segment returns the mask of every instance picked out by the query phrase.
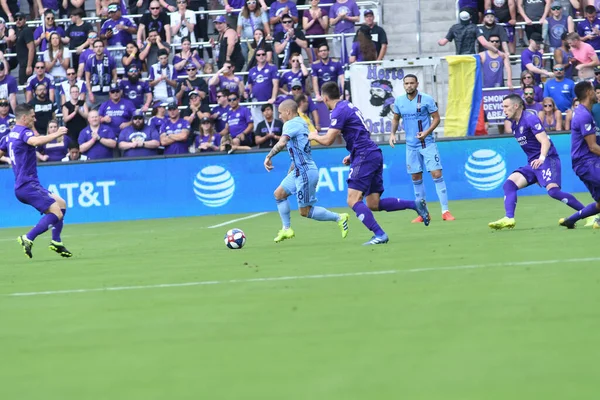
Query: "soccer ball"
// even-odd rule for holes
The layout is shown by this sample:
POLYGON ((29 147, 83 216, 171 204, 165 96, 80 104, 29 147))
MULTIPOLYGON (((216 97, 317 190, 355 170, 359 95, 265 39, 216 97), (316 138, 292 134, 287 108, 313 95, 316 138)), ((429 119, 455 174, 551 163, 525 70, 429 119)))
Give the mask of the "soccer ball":
POLYGON ((226 245, 229 249, 240 249, 244 246, 246 241, 246 237, 243 231, 239 229, 231 229, 225 234, 224 241, 226 245))

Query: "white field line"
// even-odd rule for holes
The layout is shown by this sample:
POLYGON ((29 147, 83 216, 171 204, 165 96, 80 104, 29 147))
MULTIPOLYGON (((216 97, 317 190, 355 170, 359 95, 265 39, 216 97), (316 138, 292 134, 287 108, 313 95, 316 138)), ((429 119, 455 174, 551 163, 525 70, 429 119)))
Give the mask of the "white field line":
POLYGON ((271 282, 317 279, 339 278, 414 273, 442 271, 451 271, 477 269, 486 269, 504 267, 515 267, 545 265, 563 263, 579 263, 596 262, 600 261, 600 257, 593 258, 566 259, 560 260, 544 260, 482 264, 442 267, 418 268, 406 270, 387 270, 328 274, 306 275, 274 277, 243 279, 223 280, 205 281, 178 283, 173 283, 133 286, 122 286, 86 289, 72 289, 51 291, 29 292, 25 292, 5 294, 4 296, 16 297, 37 296, 67 294, 102 292, 170 288, 200 286, 233 284, 242 283, 271 282))
POLYGON ((269 213, 267 212, 261 212, 244 217, 231 220, 215 225, 207 227, 210 229, 213 228, 216 228, 232 224, 241 221, 258 217, 269 213))

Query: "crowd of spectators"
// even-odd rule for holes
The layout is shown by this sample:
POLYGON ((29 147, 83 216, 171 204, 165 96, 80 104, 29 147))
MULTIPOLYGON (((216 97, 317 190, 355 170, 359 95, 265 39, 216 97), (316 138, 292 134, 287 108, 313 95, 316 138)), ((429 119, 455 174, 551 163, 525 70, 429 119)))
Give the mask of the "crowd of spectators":
POLYGON ((332 79, 344 87, 344 67, 352 62, 382 60, 387 52, 387 38, 384 30, 376 24, 374 11, 359 9, 355 0, 310 0, 310 8, 299 12, 295 2, 288 0, 224 0, 224 6, 197 0, 96 0, 96 10, 85 10, 85 0, 31 0, 29 16, 20 11, 16 0, 1 0, 0 5, 0 139, 9 132, 14 119, 11 111, 22 101, 33 105, 36 113, 35 134, 46 135, 65 125, 70 132, 64 138, 38 149, 38 161, 45 162, 179 154, 216 151, 230 152, 274 146, 281 134, 282 124, 277 118, 277 105, 289 98, 297 100, 310 129, 322 129, 315 103, 321 101, 319 87, 332 79), (209 16, 204 10, 225 9, 223 14, 209 16), (345 35, 317 37, 332 33, 345 35), (365 24, 358 24, 362 15, 365 24))

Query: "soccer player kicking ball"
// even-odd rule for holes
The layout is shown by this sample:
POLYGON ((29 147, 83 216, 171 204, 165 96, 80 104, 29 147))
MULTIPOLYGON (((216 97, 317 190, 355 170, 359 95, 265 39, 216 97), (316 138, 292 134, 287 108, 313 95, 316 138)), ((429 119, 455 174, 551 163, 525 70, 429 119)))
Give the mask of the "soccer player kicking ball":
POLYGON ((269 172, 274 168, 271 159, 282 150, 287 147, 292 162, 290 170, 285 178, 277 188, 274 193, 279 213, 282 220, 283 227, 274 239, 275 243, 295 237, 290 220, 290 205, 287 197, 296 193, 300 214, 305 217, 320 221, 332 221, 337 222, 341 230, 342 238, 346 238, 348 233, 348 214, 338 214, 319 206, 314 205, 317 201, 316 194, 319 174, 317 166, 312 159, 310 143, 308 139, 309 131, 306 123, 298 114, 298 104, 292 99, 281 102, 278 109, 280 118, 284 123, 282 134, 280 139, 269 152, 264 161, 264 166, 269 172))
MULTIPOLYGON (((577 221, 600 213, 600 137, 597 132, 595 123, 591 111, 596 98, 592 83, 583 81, 575 85, 575 95, 580 101, 580 105, 575 109, 573 119, 571 123, 571 153, 573 170, 587 188, 595 201, 569 217, 560 219, 559 224, 573 230, 577 221)), ((600 224, 597 219, 593 225, 594 229, 600 229, 600 224)))
POLYGON ((584 206, 571 194, 561 191, 561 166, 557 151, 546 133, 538 116, 534 113, 524 110, 524 103, 520 96, 512 94, 505 97, 503 101, 503 109, 506 116, 511 122, 513 135, 527 156, 528 164, 519 168, 511 174, 503 186, 504 193, 505 217, 488 224, 490 228, 498 230, 506 228, 514 229, 515 223, 514 215, 517 203, 517 191, 530 185, 537 183, 546 189, 549 196, 566 204, 576 210, 581 210, 584 206))
POLYGON ((63 220, 66 209, 66 203, 61 197, 48 191, 40 184, 37 174, 36 147, 44 145, 67 134, 67 128, 61 127, 56 132, 43 136, 35 136, 32 131, 35 121, 35 115, 33 107, 28 104, 21 104, 16 107, 15 113, 16 117, 16 124, 0 144, 0 156, 8 153, 15 176, 15 195, 20 202, 30 205, 37 209, 40 213, 45 214, 30 232, 17 238, 28 258, 32 258, 32 246, 36 237, 52 228, 52 239, 49 248, 64 257, 71 257, 72 253, 67 250, 63 244, 60 237, 63 226, 63 220))
MULTIPOLYGON (((391 134, 388 142, 393 149, 396 142, 396 133, 401 117, 406 135, 406 149, 407 171, 411 176, 416 200, 425 199, 425 188, 423 182, 423 168, 425 167, 433 179, 442 210, 442 220, 447 221, 455 220, 448 208, 448 200, 446 184, 442 175, 442 167, 439 154, 433 133, 440 121, 438 109, 432 97, 417 90, 418 82, 416 75, 408 74, 403 78, 403 84, 406 94, 395 99, 392 109, 393 115, 391 134)), ((421 217, 417 217, 412 223, 424 222, 421 217)))
POLYGON ((321 137, 317 132, 312 132, 308 138, 326 146, 331 145, 341 133, 346 143, 346 148, 351 153, 342 160, 345 165, 351 165, 347 181, 348 185, 347 203, 355 211, 357 218, 375 235, 363 245, 375 245, 387 243, 389 239, 387 235, 376 222, 372 211, 394 211, 408 209, 415 210, 422 218, 426 226, 430 223, 429 214, 425 200, 415 201, 403 200, 396 198, 380 198, 384 191, 383 180, 383 158, 382 153, 376 143, 371 140, 369 131, 361 113, 352 103, 340 99, 340 91, 338 85, 334 82, 326 82, 321 89, 321 95, 328 108, 332 110, 330 126, 327 133, 321 137), (362 200, 366 197, 366 205, 362 200))

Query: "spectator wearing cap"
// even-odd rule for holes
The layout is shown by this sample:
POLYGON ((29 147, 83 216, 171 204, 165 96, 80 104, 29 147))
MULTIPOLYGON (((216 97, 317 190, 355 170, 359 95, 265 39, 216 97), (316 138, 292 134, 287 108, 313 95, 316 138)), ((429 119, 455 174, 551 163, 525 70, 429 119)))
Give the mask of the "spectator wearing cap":
POLYGON ((139 22, 137 36, 137 43, 139 48, 143 48, 144 44, 148 37, 150 29, 154 29, 160 37, 162 42, 171 43, 171 31, 170 18, 165 11, 161 9, 160 1, 152 0, 149 5, 149 12, 143 14, 139 22))
POLYGON ((543 41, 542 35, 537 31, 530 33, 529 46, 521 53, 521 71, 527 70, 532 73, 536 84, 541 84, 541 75, 551 78, 554 77, 552 73, 542 68, 543 63, 542 54, 540 51, 543 41))
MULTIPOLYGON (((320 0, 311 0, 309 9, 303 11, 302 27, 306 35, 323 35, 327 33, 329 28, 329 8, 326 9, 320 6, 320 0)), ((308 46, 312 49, 318 49, 320 45, 328 41, 324 38, 308 38, 308 46)), ((313 61, 313 50, 307 51, 308 59, 311 64, 313 61)))
POLYGON ((592 82, 595 88, 596 88, 600 87, 600 67, 596 67, 594 68, 595 78, 593 82, 592 82))
MULTIPOLYGON (((496 19, 495 12, 491 9, 489 9, 484 12, 483 24, 481 27, 477 27, 482 36, 489 42, 491 36, 496 36, 500 38, 501 43, 501 47, 493 46, 500 50, 509 55, 508 41, 508 37, 505 29, 501 26, 496 23, 496 19)), ((483 52, 485 49, 479 42, 479 52, 483 52)))
POLYGON ((185 71, 188 66, 193 66, 197 69, 202 69, 204 65, 204 61, 199 57, 197 50, 192 50, 190 38, 186 37, 182 39, 181 46, 181 51, 175 54, 173 60, 173 64, 179 76, 180 75, 185 75, 187 71, 185 71))
POLYGON ((38 134, 45 135, 47 131, 48 124, 55 116, 55 109, 54 102, 48 98, 48 91, 46 83, 40 83, 35 87, 34 96, 28 103, 33 107, 35 113, 36 119, 34 126, 38 134))
POLYGON ((158 62, 158 56, 159 52, 165 52, 169 55, 169 49, 168 44, 163 43, 163 42, 155 28, 154 27, 149 30, 148 40, 145 45, 141 51, 139 55, 139 59, 146 64, 149 68, 158 62))
POLYGON ((214 123, 216 131, 220 133, 224 131, 227 121, 227 116, 230 109, 228 102, 228 97, 231 93, 226 89, 220 89, 216 91, 216 96, 217 106, 212 108, 210 118, 214 123))
POLYGON ((208 104, 202 104, 200 96, 198 92, 194 90, 189 92, 186 97, 188 97, 188 108, 181 112, 182 117, 190 124, 191 134, 188 140, 189 144, 193 143, 193 136, 198 135, 200 131, 200 120, 204 118, 209 118, 211 114, 210 108, 208 104))
POLYGON ((283 123, 281 120, 274 118, 273 104, 263 104, 261 107, 261 111, 263 116, 262 121, 258 123, 254 132, 254 137, 256 145, 260 148, 271 148, 279 141, 283 127, 283 123))
POLYGON ((0 139, 5 136, 10 132, 10 120, 16 117, 10 113, 10 103, 6 97, 0 97, 0 139))
POLYGON ((485 9, 494 11, 497 23, 504 25, 504 29, 507 35, 509 53, 514 55, 516 51, 515 32, 515 27, 517 20, 517 11, 516 0, 509 0, 499 1, 485 0, 485 9))
POLYGON ((76 8, 71 11, 69 15, 72 24, 67 29, 65 37, 65 43, 68 43, 72 59, 72 65, 77 66, 79 63, 79 56, 85 48, 89 46, 88 41, 88 34, 93 31, 92 25, 82 19, 85 15, 85 11, 81 8, 76 8))
POLYGON ((585 19, 579 22, 577 26, 577 32, 581 38, 581 40, 589 44, 596 50, 600 50, 600 20, 597 16, 597 12, 594 5, 589 5, 585 7, 585 19))
POLYGON ((284 14, 281 19, 284 29, 276 32, 273 39, 276 56, 274 64, 282 66, 287 66, 292 54, 297 53, 301 53, 303 49, 307 50, 308 46, 308 42, 304 34, 300 28, 294 28, 292 19, 290 15, 284 14))
POLYGON ((241 147, 244 149, 251 147, 253 144, 252 136, 254 125, 251 113, 249 109, 239 105, 240 97, 236 94, 232 93, 227 96, 230 109, 227 115, 227 122, 224 130, 220 134, 225 141, 230 141, 233 151, 241 147))
POLYGON ((269 10, 269 21, 273 28, 273 35, 286 30, 294 24, 298 23, 298 12, 297 8, 296 3, 289 0, 278 0, 272 3, 269 10), (286 28, 283 23, 283 18, 285 15, 289 16, 292 21, 292 25, 286 28))
POLYGON ((329 12, 329 23, 333 28, 333 34, 351 34, 346 36, 333 38, 332 45, 332 57, 342 60, 342 63, 347 58, 353 42, 354 41, 355 23, 359 21, 360 17, 360 11, 355 1, 356 0, 336 0, 329 12))
POLYGON ((204 79, 197 76, 198 68, 196 64, 190 63, 186 67, 187 76, 179 80, 176 92, 177 99, 182 105, 187 106, 188 104, 188 93, 195 92, 199 97, 203 105, 209 106, 208 91, 208 84, 204 79))
POLYGON ((567 40, 568 33, 564 32, 561 36, 561 46, 554 50, 554 64, 561 64, 565 66, 565 78, 572 79, 574 67, 574 63, 576 62, 575 58, 574 58, 567 40))
POLYGON ((574 25, 573 18, 567 14, 563 14, 563 10, 560 1, 554 1, 551 5, 551 9, 550 14, 543 26, 543 36, 547 39, 551 52, 553 52, 562 45, 562 35, 566 32, 574 32, 574 25))
POLYGON ((105 40, 110 53, 118 64, 121 64, 121 59, 124 53, 124 50, 112 50, 111 47, 125 47, 132 39, 132 35, 137 34, 137 28, 131 19, 123 17, 121 14, 121 5, 113 3, 108 6, 108 13, 109 19, 104 22, 100 31, 100 35, 101 39, 105 40))
POLYGON ((200 119, 200 130, 199 134, 195 137, 194 144, 195 152, 199 153, 202 152, 210 152, 219 150, 220 141, 221 137, 216 132, 213 124, 210 118, 205 118, 200 119))
POLYGON ((581 41, 579 34, 572 32, 567 35, 567 42, 575 60, 575 68, 577 71, 579 79, 585 80, 594 78, 594 67, 600 65, 600 62, 594 48, 589 44, 581 41))
POLYGON ((189 122, 182 118, 176 102, 170 102, 167 108, 168 118, 162 126, 160 132, 160 143, 164 148, 164 155, 183 154, 188 153, 188 139, 190 135, 190 126, 189 122))
MULTIPOLYGON (((479 53, 483 76, 483 88, 504 87, 504 73, 506 72, 507 77, 506 81, 509 88, 511 91, 513 89, 512 80, 512 71, 509 58, 507 57, 503 57, 487 50, 479 53)), ((493 45, 499 48, 501 44, 501 40, 499 36, 495 35, 491 35, 488 40, 493 45)))
POLYGON ((554 78, 546 81, 544 85, 544 98, 551 97, 554 101, 558 109, 562 112, 566 112, 570 107, 575 96, 574 91, 574 82, 570 79, 565 78, 565 69, 563 64, 556 64, 553 68, 554 78))
POLYGON ((164 102, 171 102, 175 101, 175 89, 177 86, 177 75, 173 65, 169 64, 168 59, 168 51, 161 49, 158 54, 158 62, 150 67, 149 79, 150 81, 150 87, 153 88, 153 93, 154 99, 164 102))
POLYGON ((478 0, 458 0, 458 8, 461 12, 464 11, 470 15, 470 19, 473 24, 478 24, 480 20, 478 10, 478 0))
POLYGON ((306 118, 303 117, 303 119, 312 121, 311 124, 313 123, 317 131, 320 131, 321 127, 320 122, 320 117, 316 105, 310 96, 305 96, 299 81, 294 81, 292 84, 292 94, 288 98, 293 100, 299 105, 299 110, 303 113, 306 118))
MULTIPOLYGON (((279 88, 279 76, 277 67, 266 62, 266 53, 263 49, 256 52, 257 65, 248 72, 248 81, 247 85, 248 91, 253 102, 267 102, 272 105, 275 102, 279 88)), ((253 120, 256 124, 262 120, 262 114, 257 107, 252 107, 253 120)))
POLYGON ((212 76, 208 82, 209 88, 223 89, 227 89, 230 93, 235 93, 241 96, 244 92, 244 88, 243 81, 238 77, 234 75, 235 67, 231 62, 226 62, 220 70, 216 74, 212 76))
POLYGON ((147 124, 152 127, 158 132, 160 133, 160 129, 166 120, 166 105, 168 104, 159 101, 155 101, 152 107, 151 115, 152 115, 147 124))
POLYGON ((13 76, 8 73, 9 72, 6 68, 5 63, 1 62, 0 65, 0 99, 6 99, 10 103, 10 107, 14 110, 17 104, 16 96, 18 89, 16 80, 13 76))
POLYGON ((116 82, 117 79, 116 64, 113 58, 105 52, 103 40, 96 39, 93 44, 93 49, 95 54, 86 61, 85 70, 85 80, 88 91, 88 100, 92 108, 97 106, 108 100, 111 82, 116 82))
POLYGON ((116 132, 100 122, 100 117, 97 110, 91 110, 88 115, 88 126, 81 131, 79 135, 78 142, 80 146, 80 151, 91 160, 106 159, 114 158, 114 150, 117 146, 117 137, 116 132))
POLYGON ((212 47, 218 46, 218 54, 217 65, 220 70, 223 67, 226 62, 230 62, 235 66, 235 70, 240 71, 243 69, 245 62, 239 41, 236 31, 227 25, 225 17, 223 15, 219 15, 214 20, 214 26, 218 34, 218 38, 216 42, 212 38, 210 40, 212 47))
POLYGON ((68 41, 65 37, 65 33, 62 27, 56 25, 54 12, 50 9, 47 9, 44 13, 43 17, 42 24, 35 29, 34 34, 34 39, 36 46, 39 46, 40 51, 44 52, 47 48, 51 33, 55 32, 58 33, 60 38, 63 43, 68 43, 68 41))
MULTIPOLYGON (((76 53, 80 51, 78 64, 73 64, 77 69, 77 76, 80 78, 85 78, 85 65, 88 59, 96 55, 93 47, 94 42, 98 39, 98 34, 94 31, 88 32, 87 41, 74 52, 76 53)), ((104 51, 108 56, 108 51, 104 50, 104 51)))
POLYGON ((350 56, 349 63, 359 62, 366 61, 373 61, 377 60, 377 53, 375 44, 373 41, 369 32, 371 30, 366 26, 364 25, 359 28, 356 38, 356 41, 352 43, 352 47, 350 52, 350 56))
POLYGON ((187 9, 188 0, 177 0, 177 11, 170 13, 170 24, 172 36, 172 44, 180 44, 183 38, 189 37, 192 42, 196 42, 195 32, 194 30, 196 23, 196 14, 191 10, 187 9))
POLYGON ((438 40, 438 46, 444 46, 451 41, 455 41, 457 55, 468 55, 475 54, 475 42, 477 42, 486 49, 496 53, 500 52, 487 41, 476 25, 472 24, 470 19, 471 17, 469 13, 465 11, 461 11, 459 15, 460 23, 451 26, 445 38, 438 40))
POLYGON ((62 107, 63 121, 68 130, 69 137, 77 142, 79 133, 86 127, 89 110, 85 100, 79 98, 79 89, 77 85, 74 85, 69 88, 69 100, 63 103, 62 107))
POLYGON ((68 147, 68 151, 67 156, 66 156, 61 160, 62 162, 79 161, 87 161, 88 157, 85 155, 81 154, 80 147, 78 143, 76 142, 71 142, 68 147))
POLYGON ((384 29, 378 25, 375 21, 374 11, 368 9, 363 12, 364 19, 364 23, 359 29, 359 30, 364 27, 368 27, 368 32, 371 38, 375 45, 377 54, 377 60, 381 60, 384 58, 387 51, 388 43, 387 35, 384 29))
POLYGON ((151 89, 147 81, 140 80, 140 70, 135 66, 130 66, 127 70, 127 78, 120 81, 119 86, 125 98, 132 102, 135 109, 141 109, 144 113, 150 108, 153 98, 151 89))
POLYGON ((20 12, 14 13, 16 39, 15 46, 19 69, 19 85, 23 85, 32 74, 36 56, 35 47, 35 43, 33 34, 33 30, 26 25, 26 18, 24 14, 20 12))
POLYGON ((525 32, 528 39, 531 40, 532 33, 537 32, 541 37, 542 31, 542 26, 545 22, 546 18, 550 11, 550 7, 553 0, 541 0, 537 1, 525 0, 517 0, 517 8, 519 13, 526 23, 525 28, 525 32))
POLYGON ((123 157, 146 157, 158 155, 158 148, 160 145, 160 137, 158 132, 151 126, 145 123, 144 114, 141 110, 136 110, 132 117, 130 125, 121 131, 118 137, 118 148, 123 152, 123 157))
POLYGON ((34 67, 35 74, 30 77, 27 81, 25 91, 26 97, 26 101, 30 102, 34 96, 32 96, 37 86, 43 83, 48 91, 50 101, 55 101, 55 93, 54 78, 50 75, 46 73, 46 69, 44 61, 39 60, 35 64, 35 69, 34 67))
POLYGON ((117 83, 112 83, 110 86, 110 94, 109 99, 100 106, 98 111, 101 118, 101 123, 105 124, 110 129, 114 131, 116 135, 122 130, 131 124, 131 118, 135 109, 135 107, 131 101, 122 97, 122 91, 117 83))
POLYGON ((344 71, 340 62, 331 60, 329 56, 329 48, 328 44, 322 44, 318 50, 318 61, 312 64, 312 82, 317 102, 322 101, 320 89, 324 83, 332 81, 338 83, 341 92, 343 92, 344 84, 344 71))
POLYGON ((288 95, 292 93, 292 82, 296 81, 296 80, 300 82, 303 90, 305 90, 305 84, 306 80, 309 75, 309 71, 304 64, 304 60, 302 54, 297 53, 293 53, 290 59, 289 70, 281 74, 280 79, 279 92, 284 95, 288 95))

